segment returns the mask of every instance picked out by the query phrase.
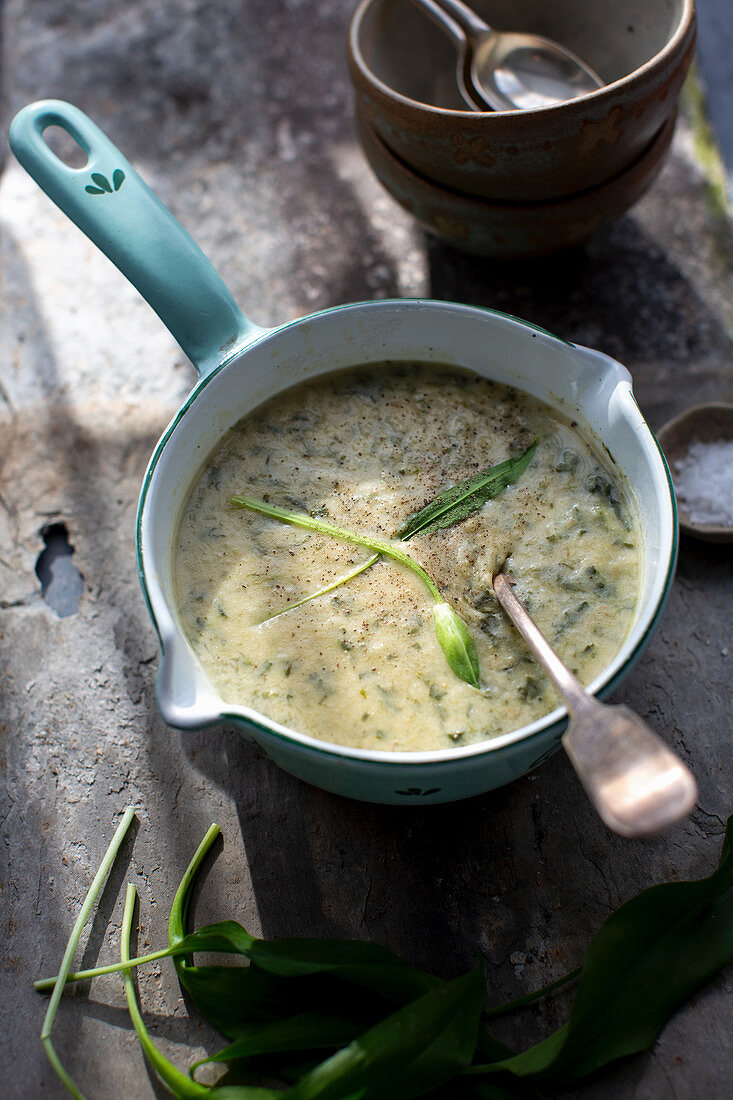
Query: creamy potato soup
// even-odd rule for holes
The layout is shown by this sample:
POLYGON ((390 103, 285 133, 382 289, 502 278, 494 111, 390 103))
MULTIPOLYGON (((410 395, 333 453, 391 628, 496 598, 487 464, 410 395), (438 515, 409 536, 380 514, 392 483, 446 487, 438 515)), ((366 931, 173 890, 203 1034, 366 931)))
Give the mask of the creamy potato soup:
POLYGON ((244 704, 287 726, 320 739, 354 747, 387 750, 439 750, 491 738, 541 717, 559 704, 552 688, 494 598, 491 576, 503 566, 518 580, 517 592, 561 656, 584 683, 593 679, 617 653, 632 623, 640 580, 640 537, 632 504, 623 486, 574 423, 527 394, 454 369, 422 364, 387 363, 323 377, 285 392, 248 415, 227 434, 200 472, 181 516, 173 561, 178 609, 186 633, 209 679, 226 702, 244 704), (374 552, 231 504, 231 497, 242 494, 397 546, 418 561, 469 630, 479 662, 479 689, 454 674, 435 635, 430 591, 410 569, 384 555, 361 574, 305 603, 298 602, 350 574, 374 552), (537 439, 538 446, 522 475, 462 522, 403 542, 395 537, 407 518, 447 488, 523 452, 537 439))

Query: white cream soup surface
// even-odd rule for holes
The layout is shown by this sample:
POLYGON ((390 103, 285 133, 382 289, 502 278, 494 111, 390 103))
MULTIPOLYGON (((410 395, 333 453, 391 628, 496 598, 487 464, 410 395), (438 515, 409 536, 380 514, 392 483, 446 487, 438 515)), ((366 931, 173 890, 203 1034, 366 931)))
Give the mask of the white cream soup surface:
POLYGON ((589 682, 615 657, 632 623, 640 584, 640 535, 630 494, 573 422, 528 394, 450 367, 413 363, 385 363, 321 377, 280 394, 241 420, 220 443, 199 474, 181 515, 174 557, 177 604, 185 632, 207 676, 225 701, 249 706, 284 725, 323 740, 360 748, 409 751, 443 749, 489 739, 538 719, 559 704, 553 689, 494 599, 491 576, 504 565, 517 580, 517 592, 554 647, 583 682, 589 682), (420 563, 468 627, 479 657, 480 689, 468 685, 451 670, 434 632, 431 597, 420 577, 386 555, 351 581, 298 607, 274 614, 350 573, 372 551, 231 505, 231 497, 242 494, 318 518, 369 537, 393 542, 420 563), (535 438, 539 443, 529 466, 520 477, 461 523, 402 542, 395 537, 407 518, 446 488, 526 450, 535 438))

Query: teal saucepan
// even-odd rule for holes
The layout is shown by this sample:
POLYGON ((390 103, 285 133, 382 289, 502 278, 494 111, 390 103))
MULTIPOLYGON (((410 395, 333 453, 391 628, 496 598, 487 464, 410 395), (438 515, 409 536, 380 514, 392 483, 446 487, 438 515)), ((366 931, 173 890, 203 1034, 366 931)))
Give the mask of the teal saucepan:
POLYGON ((601 697, 613 689, 636 661, 657 622, 671 584, 677 549, 677 524, 673 492, 664 459, 633 398, 630 375, 624 367, 602 353, 565 342, 522 321, 491 310, 440 301, 409 299, 372 301, 335 307, 268 330, 247 320, 203 253, 96 125, 78 109, 60 101, 42 101, 22 109, 11 126, 11 146, 19 161, 51 198, 118 267, 152 306, 196 367, 198 382, 156 446, 144 478, 137 518, 137 555, 141 585, 161 643, 157 693, 160 712, 169 725, 186 730, 230 721, 280 767, 323 789, 366 801, 415 805, 457 800, 501 786, 534 769, 557 748, 567 719, 562 707, 542 719, 491 740, 439 751, 395 752, 354 749, 318 740, 277 723, 248 707, 224 703, 203 673, 180 625, 173 593, 172 556, 179 515, 196 474, 223 435, 242 417, 285 388, 326 373, 388 359, 456 364, 493 380, 518 387, 573 415, 608 450, 635 498, 643 535, 643 574, 636 618, 621 651, 589 688, 601 697), (88 157, 85 166, 71 169, 52 152, 43 135, 48 126, 63 127, 88 157))

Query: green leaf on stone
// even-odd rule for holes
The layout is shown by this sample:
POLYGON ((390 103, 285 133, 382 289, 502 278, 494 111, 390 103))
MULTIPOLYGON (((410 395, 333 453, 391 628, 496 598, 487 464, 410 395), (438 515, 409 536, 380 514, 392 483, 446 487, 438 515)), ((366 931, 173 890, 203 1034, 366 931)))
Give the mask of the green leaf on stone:
POLYGON ((584 957, 578 989, 568 1023, 535 1046, 518 1055, 486 1067, 487 1072, 508 1071, 523 1080, 545 1082, 564 1087, 619 1058, 649 1049, 670 1017, 705 983, 733 960, 733 816, 729 820, 719 867, 710 877, 697 881, 669 883, 646 889, 611 915, 593 938, 584 957))
POLYGON ((271 1054, 314 1050, 325 1047, 335 1050, 353 1041, 364 1029, 364 1020, 354 1020, 342 1013, 338 1015, 310 1011, 297 1014, 287 1019, 255 1022, 242 1028, 239 1037, 222 1050, 191 1065, 191 1074, 201 1065, 211 1063, 224 1063, 271 1054))
POLYGON ((361 1100, 410 1100, 440 1086, 470 1064, 476 1047, 480 1015, 484 1003, 485 989, 482 968, 438 987, 392 1014, 304 1076, 284 1097, 290 1100, 339 1100, 358 1096, 361 1100))

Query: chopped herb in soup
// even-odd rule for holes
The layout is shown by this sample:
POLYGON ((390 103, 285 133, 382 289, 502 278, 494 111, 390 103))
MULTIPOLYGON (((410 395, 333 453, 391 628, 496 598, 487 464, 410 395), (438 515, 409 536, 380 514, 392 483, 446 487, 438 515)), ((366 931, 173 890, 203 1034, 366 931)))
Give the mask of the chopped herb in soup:
POLYGON ((490 579, 503 565, 515 576, 521 598, 559 653, 583 682, 590 682, 616 655, 633 621, 640 578, 639 535, 631 502, 622 484, 571 421, 530 395, 452 368, 388 363, 319 378, 277 396, 238 423, 221 442, 198 477, 181 516, 174 561, 178 608, 187 635, 212 684, 227 702, 248 705, 280 723, 321 739, 355 747, 417 751, 464 745, 501 734, 541 717, 559 704, 552 687, 495 601, 490 579))

